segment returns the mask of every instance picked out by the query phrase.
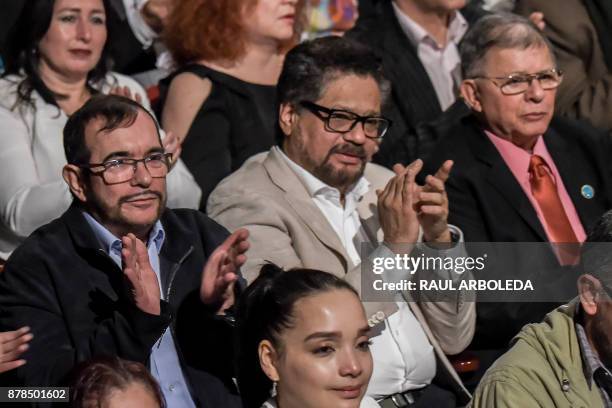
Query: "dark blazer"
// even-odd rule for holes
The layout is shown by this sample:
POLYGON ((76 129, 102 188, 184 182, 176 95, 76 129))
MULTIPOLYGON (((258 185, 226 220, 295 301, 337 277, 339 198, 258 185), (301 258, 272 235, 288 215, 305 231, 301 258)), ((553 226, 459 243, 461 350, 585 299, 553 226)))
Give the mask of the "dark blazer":
MULTIPOLYGON (((347 37, 352 38, 371 47, 382 60, 385 77, 390 80, 392 87, 391 97, 388 105, 382 112, 392 120, 393 124, 384 138, 379 151, 373 160, 378 163, 390 167, 397 162, 408 163, 430 151, 434 144, 431 140, 419 137, 415 130, 420 123, 432 121, 441 115, 442 111, 434 88, 425 68, 418 57, 417 51, 403 31, 396 17, 390 0, 378 0, 375 5, 375 11, 358 20, 355 27, 346 33, 347 37)), ((461 11, 471 25, 485 13, 478 5, 469 5, 461 11)))
POLYGON ((104 251, 79 209, 74 205, 59 218, 35 231, 11 256, 0 278, 0 330, 12 330, 25 325, 30 326, 34 337, 24 356, 28 363, 14 372, 12 378, 3 378, 3 385, 52 386, 65 383, 67 375, 76 364, 100 355, 115 355, 121 358, 140 362, 148 366, 151 348, 169 325, 172 331, 183 371, 197 407, 241 407, 232 379, 232 328, 224 321, 219 320, 199 300, 201 272, 207 258, 228 234, 227 230, 199 212, 190 210, 166 210, 161 219, 166 235, 160 254, 161 279, 168 301, 162 301, 162 313, 158 317, 141 311, 127 298, 122 271, 104 251))
MULTIPOLYGON (((487 137, 475 116, 465 110, 460 112, 448 110, 441 119, 427 127, 427 132, 438 141, 422 175, 432 173, 444 160, 452 159, 455 163, 446 185, 450 207, 449 222, 461 228, 467 242, 548 242, 547 237, 534 209, 526 195, 497 150, 487 137)), ((582 224, 587 231, 602 214, 612 206, 612 193, 609 138, 587 124, 563 118, 554 118, 543 138, 573 202, 582 224), (594 188, 595 196, 589 200, 581 195, 581 187, 588 184, 594 188)), ((505 347, 512 336, 526 323, 539 321, 554 306, 547 303, 530 304, 520 303, 497 305, 480 303, 477 310, 477 327, 474 341, 486 348, 505 347)), ((535 258, 519 253, 506 257, 513 263, 512 270, 525 276, 539 278, 541 283, 551 284, 550 291, 562 284, 575 295, 575 279, 577 275, 560 266, 552 251, 547 251, 535 258)))

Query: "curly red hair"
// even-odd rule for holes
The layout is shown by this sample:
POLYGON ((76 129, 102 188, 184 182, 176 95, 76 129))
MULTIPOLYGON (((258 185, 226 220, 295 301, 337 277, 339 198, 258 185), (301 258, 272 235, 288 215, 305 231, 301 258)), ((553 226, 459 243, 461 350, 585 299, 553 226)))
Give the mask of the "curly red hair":
MULTIPOLYGON (((247 12, 257 5, 258 0, 180 0, 175 3, 174 8, 167 21, 163 36, 166 45, 176 62, 180 66, 198 60, 220 60, 233 61, 244 55, 246 44, 245 31, 242 24, 242 11, 245 6, 247 12)), ((304 24, 304 0, 298 2, 297 14, 294 39, 285 44, 280 47, 287 50, 296 44, 304 24)))

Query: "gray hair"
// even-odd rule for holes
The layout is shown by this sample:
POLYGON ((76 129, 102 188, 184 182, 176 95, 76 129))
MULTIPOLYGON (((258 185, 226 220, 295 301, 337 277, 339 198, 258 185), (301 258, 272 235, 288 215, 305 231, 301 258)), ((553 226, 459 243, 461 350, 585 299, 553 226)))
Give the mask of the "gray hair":
POLYGON ((484 74, 483 69, 484 60, 487 54, 492 48, 511 49, 527 49, 533 47, 546 47, 556 66, 556 62, 552 46, 549 41, 543 34, 532 22, 525 18, 511 13, 498 13, 484 16, 471 28, 462 41, 460 51, 464 78, 472 78, 484 74))

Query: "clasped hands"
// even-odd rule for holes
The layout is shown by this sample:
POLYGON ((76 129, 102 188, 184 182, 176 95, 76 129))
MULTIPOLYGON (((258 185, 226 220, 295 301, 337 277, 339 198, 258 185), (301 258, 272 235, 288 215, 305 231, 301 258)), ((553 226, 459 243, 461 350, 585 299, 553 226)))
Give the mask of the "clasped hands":
MULTIPOLYGON (((238 277, 239 268, 247 261, 245 253, 249 247, 248 238, 249 232, 245 229, 239 229, 229 236, 209 257, 202 271, 200 290, 200 297, 203 303, 214 307, 218 315, 222 314, 235 302, 234 287, 238 277)), ((123 271, 130 289, 132 300, 139 309, 147 313, 155 315, 160 315, 160 287, 155 272, 151 266, 145 244, 134 235, 130 233, 122 238, 122 259, 123 271)))
POLYGON ((445 183, 449 176, 453 163, 449 160, 443 163, 434 175, 427 175, 423 187, 416 182, 416 177, 423 167, 423 161, 419 159, 406 166, 396 164, 393 168, 395 175, 387 184, 383 190, 377 190, 379 221, 384 234, 384 241, 395 253, 409 253, 418 238, 420 228, 422 228, 424 241, 432 243, 451 243, 451 236, 447 221, 449 211, 447 194, 445 190, 445 183))

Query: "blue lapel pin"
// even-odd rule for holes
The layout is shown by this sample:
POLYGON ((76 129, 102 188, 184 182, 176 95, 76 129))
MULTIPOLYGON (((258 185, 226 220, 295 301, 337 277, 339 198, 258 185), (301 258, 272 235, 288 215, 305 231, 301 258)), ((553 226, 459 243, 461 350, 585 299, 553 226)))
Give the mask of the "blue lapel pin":
POLYGON ((584 198, 588 199, 592 199, 594 197, 595 193, 594 188, 590 185, 586 184, 581 187, 581 194, 584 198))

